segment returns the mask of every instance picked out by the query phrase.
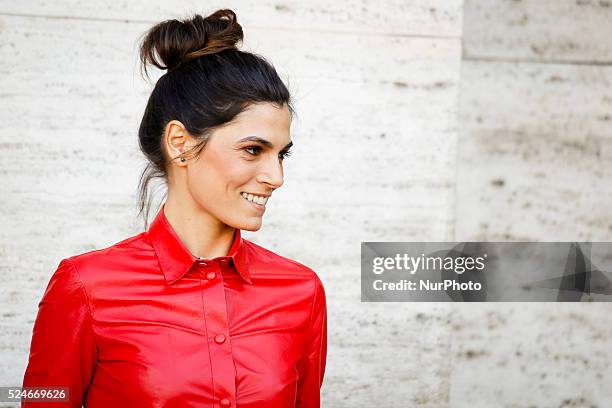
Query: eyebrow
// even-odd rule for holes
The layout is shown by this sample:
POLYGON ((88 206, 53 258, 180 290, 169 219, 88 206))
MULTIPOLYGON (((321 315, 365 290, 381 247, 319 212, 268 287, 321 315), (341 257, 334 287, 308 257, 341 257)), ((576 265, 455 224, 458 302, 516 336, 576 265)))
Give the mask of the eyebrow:
MULTIPOLYGON (((260 143, 269 148, 273 148, 274 146, 271 142, 267 140, 257 136, 249 136, 239 140, 238 143, 249 142, 256 142, 260 143)), ((286 145, 283 149, 284 150, 285 150, 293 146, 293 141, 292 141, 286 145)))

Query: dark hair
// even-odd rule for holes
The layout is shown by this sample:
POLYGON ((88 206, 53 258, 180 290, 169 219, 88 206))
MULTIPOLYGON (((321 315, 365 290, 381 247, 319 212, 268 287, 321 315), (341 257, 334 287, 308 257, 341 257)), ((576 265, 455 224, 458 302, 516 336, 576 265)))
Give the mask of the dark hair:
POLYGON ((138 215, 144 215, 144 224, 146 230, 152 198, 149 194, 149 183, 155 178, 167 179, 166 166, 170 159, 164 151, 162 144, 166 124, 172 120, 179 120, 197 141, 197 145, 187 153, 199 154, 205 146, 213 129, 230 121, 253 103, 269 102, 280 106, 287 105, 293 117, 294 111, 289 91, 279 76, 272 64, 257 54, 238 50, 236 44, 243 40, 243 32, 234 12, 228 9, 221 9, 206 17, 196 14, 191 18, 180 21, 175 19, 160 22, 146 32, 140 46, 141 74, 143 69, 148 78, 147 63, 168 71, 159 78, 149 98, 139 129, 139 146, 149 161, 141 175, 138 188, 139 210, 138 215))

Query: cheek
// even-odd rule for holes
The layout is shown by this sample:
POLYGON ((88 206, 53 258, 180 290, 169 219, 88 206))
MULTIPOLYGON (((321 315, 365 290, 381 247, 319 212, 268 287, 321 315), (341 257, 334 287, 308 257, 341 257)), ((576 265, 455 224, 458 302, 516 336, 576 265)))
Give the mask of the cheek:
POLYGON ((191 167, 188 172, 188 183, 190 191, 196 200, 202 204, 212 205, 226 201, 233 198, 239 194, 239 189, 244 186, 250 181, 254 174, 252 167, 247 162, 241 163, 237 160, 220 160, 216 157, 211 160, 200 160, 191 167))

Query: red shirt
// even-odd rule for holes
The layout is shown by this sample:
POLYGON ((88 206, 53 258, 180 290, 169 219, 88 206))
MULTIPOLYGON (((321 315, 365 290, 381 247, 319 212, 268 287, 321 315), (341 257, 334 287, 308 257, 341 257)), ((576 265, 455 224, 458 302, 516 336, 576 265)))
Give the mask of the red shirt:
POLYGON ((22 386, 69 386, 70 403, 22 403, 22 407, 67 406, 97 408, 122 407, 220 407, 262 408, 320 407, 320 389, 325 371, 327 334, 325 291, 315 271, 297 262, 278 255, 241 237, 238 228, 228 255, 209 260, 195 257, 186 248, 167 220, 162 207, 147 231, 106 248, 63 259, 52 276, 40 303, 34 327, 28 364, 22 386))

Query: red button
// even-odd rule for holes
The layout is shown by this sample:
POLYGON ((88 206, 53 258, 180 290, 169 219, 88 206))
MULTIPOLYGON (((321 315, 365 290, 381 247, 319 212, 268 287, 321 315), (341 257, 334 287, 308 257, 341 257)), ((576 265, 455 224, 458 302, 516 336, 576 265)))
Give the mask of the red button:
POLYGON ((231 405, 231 401, 228 399, 224 399, 220 400, 220 405, 223 407, 229 407, 231 405))
POLYGON ((216 275, 215 272, 209 272, 208 274, 207 272, 206 278, 210 280, 211 280, 215 279, 216 275))
POLYGON ((217 336, 216 334, 215 341, 216 343, 221 344, 225 341, 225 336, 222 334, 218 334, 217 336))

